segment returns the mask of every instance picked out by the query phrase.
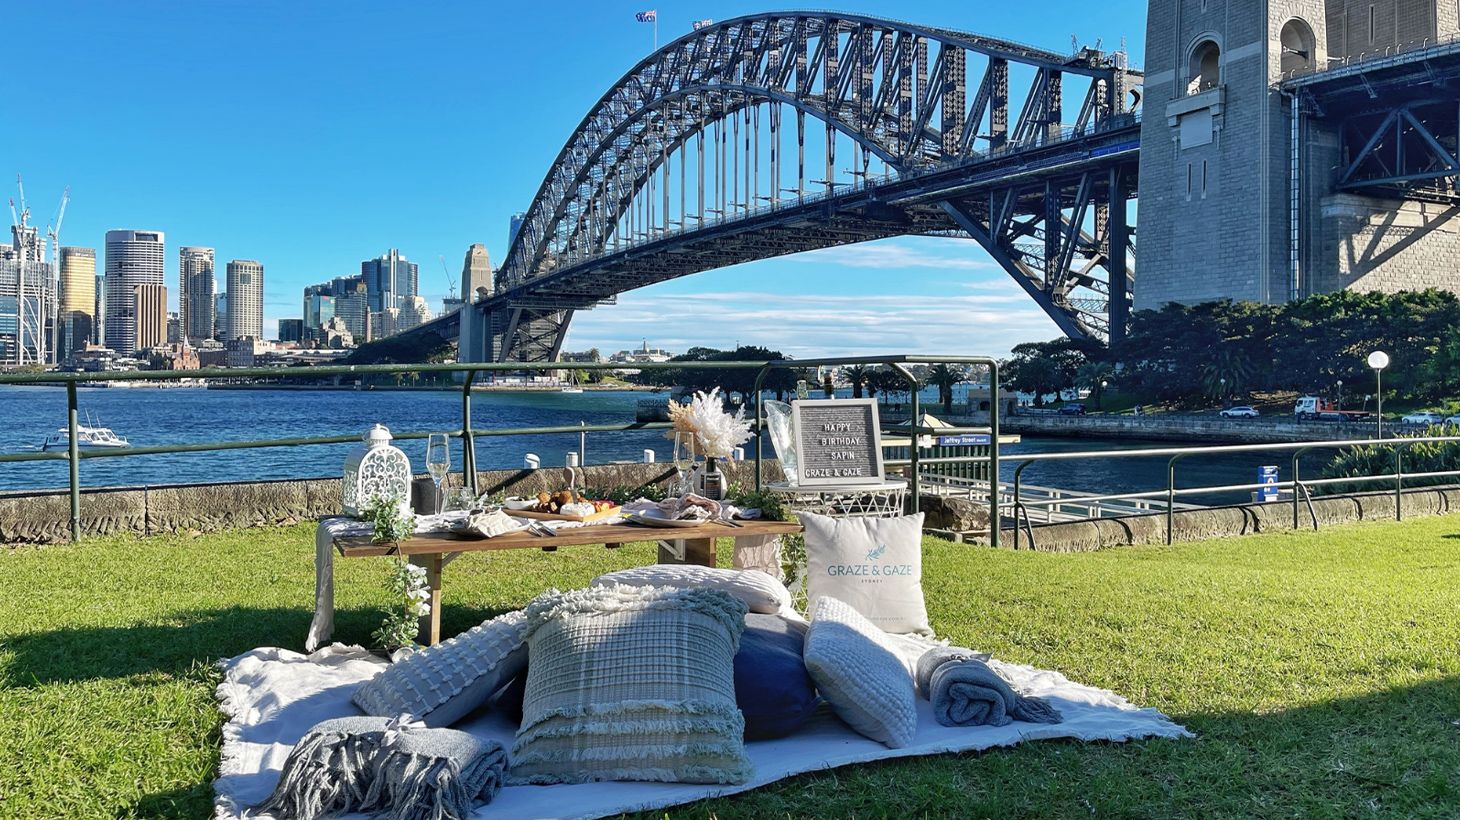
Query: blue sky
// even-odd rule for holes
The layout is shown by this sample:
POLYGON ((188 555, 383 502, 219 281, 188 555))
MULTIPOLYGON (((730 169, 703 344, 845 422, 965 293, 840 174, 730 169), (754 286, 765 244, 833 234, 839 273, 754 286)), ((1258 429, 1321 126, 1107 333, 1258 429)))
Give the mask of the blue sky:
MULTIPOLYGON (((23 173, 35 222, 52 220, 64 185, 72 189, 62 243, 100 247, 109 228, 155 229, 167 232, 169 294, 175 305, 177 246, 214 246, 220 261, 253 257, 266 265, 266 328, 272 334, 277 318, 298 316, 302 286, 359 270, 359 262, 394 246, 420 265, 422 288, 436 310, 447 289, 439 255, 455 279, 468 244, 485 241, 495 263, 505 254, 509 216, 527 207, 552 160, 586 111, 618 77, 651 50, 651 27, 634 22, 634 11, 657 7, 661 44, 687 31, 692 21, 796 6, 731 2, 562 2, 551 4, 269 0, 91 0, 13 0, 0 8, 8 91, 0 134, 0 176, 10 197, 13 173, 23 173)), ((1013 343, 1056 336, 1054 325, 970 241, 901 238, 708 272, 622 296, 618 305, 578 315, 567 346, 616 350, 646 337, 657 346, 760 344, 793 354, 919 350, 1003 354, 1013 343)), ((1145 2, 1125 0, 1100 4, 1068 0, 1022 3, 871 1, 837 8, 974 31, 1065 51, 1072 35, 1113 48, 1127 37, 1135 65, 1140 65, 1145 2)))

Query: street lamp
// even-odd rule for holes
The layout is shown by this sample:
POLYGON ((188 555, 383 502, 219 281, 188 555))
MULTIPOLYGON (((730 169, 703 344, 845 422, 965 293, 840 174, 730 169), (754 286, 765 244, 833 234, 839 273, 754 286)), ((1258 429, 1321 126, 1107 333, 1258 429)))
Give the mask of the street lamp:
POLYGON ((1382 439, 1383 432, 1382 421, 1382 371, 1388 367, 1391 361, 1389 355, 1383 351, 1374 351, 1367 357, 1367 365, 1375 371, 1376 381, 1377 438, 1382 439))
POLYGON ((1337 382, 1337 410, 1342 411, 1343 385, 1343 380, 1339 379, 1337 382))
POLYGON ((1226 404, 1226 391, 1225 389, 1227 380, 1224 376, 1220 378, 1221 393, 1219 400, 1225 410, 1226 404))
POLYGON ((1103 411, 1103 404, 1104 394, 1108 386, 1108 380, 1102 379, 1100 382, 1100 392, 1098 408, 1096 409, 1103 411))

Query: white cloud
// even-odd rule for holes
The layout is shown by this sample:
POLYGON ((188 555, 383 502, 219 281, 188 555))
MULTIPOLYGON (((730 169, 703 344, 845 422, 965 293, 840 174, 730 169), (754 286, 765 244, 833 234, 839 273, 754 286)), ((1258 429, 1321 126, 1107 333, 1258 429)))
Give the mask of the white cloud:
POLYGON ((836 247, 807 252, 793 257, 797 262, 839 265, 845 267, 879 269, 925 269, 998 271, 998 267, 974 241, 939 237, 920 237, 836 247))
POLYGON ((1056 326, 1026 297, 1014 293, 1013 297, 976 295, 910 296, 781 295, 732 292, 690 294, 657 294, 651 289, 621 295, 616 306, 577 314, 573 321, 566 347, 575 350, 597 347, 606 352, 633 347, 645 340, 678 353, 694 345, 727 348, 740 344, 761 345, 797 357, 915 352, 1005 356, 1014 344, 1058 336, 1056 326))

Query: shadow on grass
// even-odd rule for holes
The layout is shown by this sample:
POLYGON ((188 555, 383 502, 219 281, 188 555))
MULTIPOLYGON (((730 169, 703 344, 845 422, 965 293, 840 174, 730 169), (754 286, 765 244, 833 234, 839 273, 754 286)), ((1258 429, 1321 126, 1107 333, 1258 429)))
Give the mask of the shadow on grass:
MULTIPOLYGON (((265 645, 301 652, 312 615, 311 611, 279 608, 268 609, 237 607, 177 614, 162 623, 144 623, 131 626, 71 628, 17 635, 7 640, 2 647, 12 656, 6 667, 0 667, 0 686, 25 688, 55 683, 120 678, 151 674, 184 675, 199 664, 209 664, 265 645)), ((377 609, 349 609, 336 611, 334 641, 372 647, 371 633, 379 626, 384 613, 377 609)), ((449 605, 442 609, 443 635, 452 636, 502 612, 449 605)))

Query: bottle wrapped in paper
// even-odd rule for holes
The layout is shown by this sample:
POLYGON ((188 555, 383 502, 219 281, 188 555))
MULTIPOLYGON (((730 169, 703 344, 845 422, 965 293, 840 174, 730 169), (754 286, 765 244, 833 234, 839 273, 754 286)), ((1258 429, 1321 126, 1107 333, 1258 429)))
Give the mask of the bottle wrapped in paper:
POLYGON ((789 483, 795 485, 799 480, 798 460, 794 435, 791 406, 786 403, 772 400, 764 403, 765 420, 770 432, 772 442, 786 479, 789 483))

